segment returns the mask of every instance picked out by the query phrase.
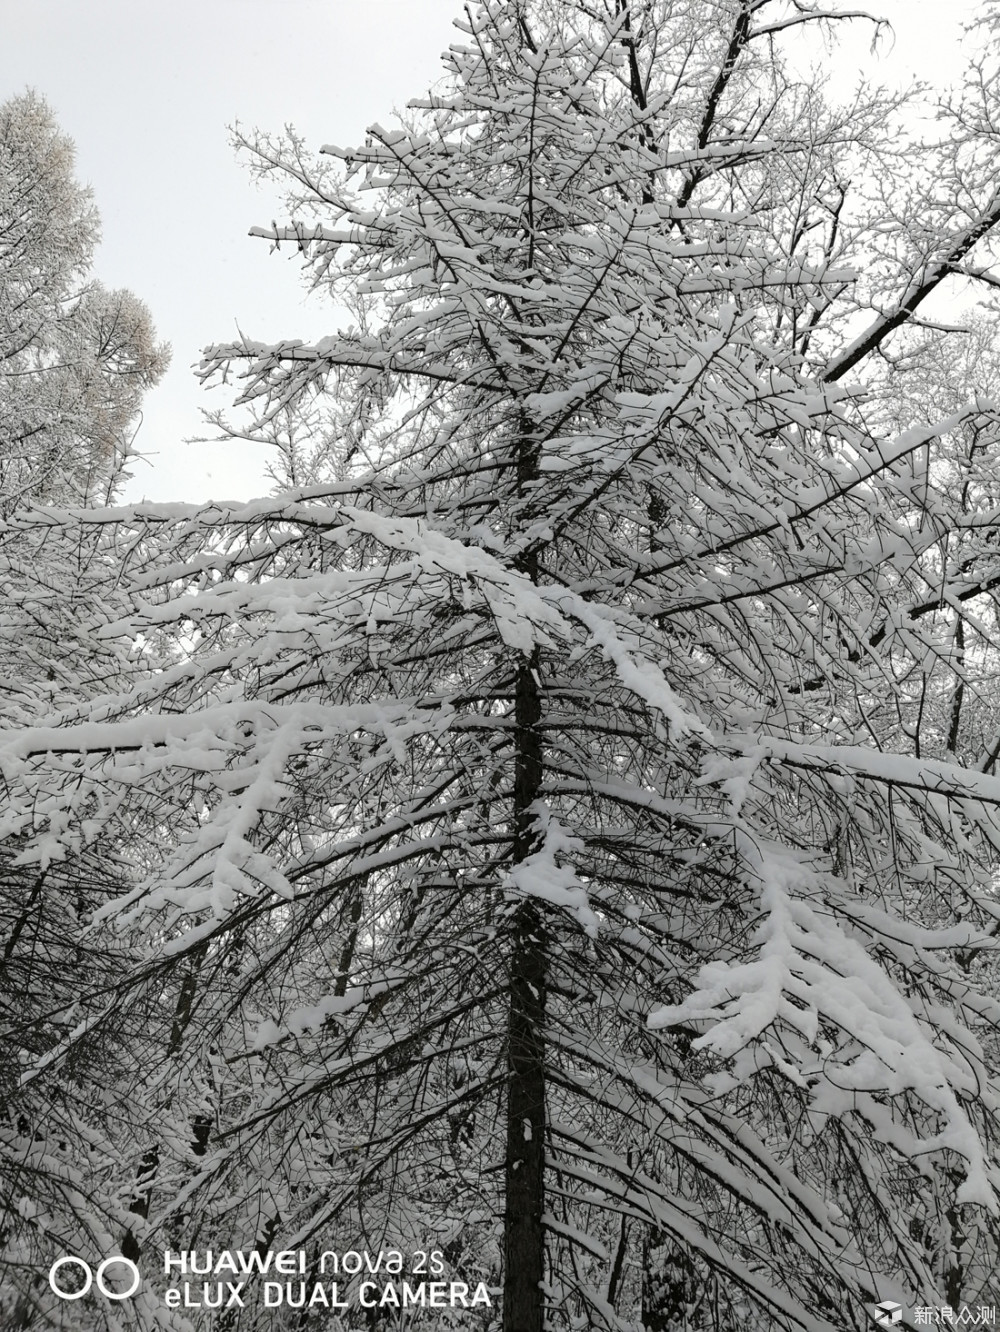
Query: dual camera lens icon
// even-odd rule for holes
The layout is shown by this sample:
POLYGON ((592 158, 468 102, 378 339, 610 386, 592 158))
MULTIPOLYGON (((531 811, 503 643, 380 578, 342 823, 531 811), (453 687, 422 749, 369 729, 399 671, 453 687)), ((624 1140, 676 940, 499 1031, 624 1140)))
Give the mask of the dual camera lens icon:
POLYGON ((138 1290, 141 1280, 139 1270, 135 1263, 120 1255, 114 1255, 105 1259, 94 1269, 84 1260, 76 1256, 65 1256, 52 1263, 48 1278, 50 1287, 57 1297, 64 1300, 77 1300, 88 1294, 95 1282, 98 1290, 106 1298, 113 1301, 122 1301, 130 1298, 138 1290), (120 1290, 108 1284, 106 1277, 109 1268, 126 1268, 130 1274, 131 1282, 127 1289, 120 1290), (66 1267, 76 1269, 78 1275, 72 1282, 72 1288, 67 1288, 69 1273, 61 1274, 66 1267))

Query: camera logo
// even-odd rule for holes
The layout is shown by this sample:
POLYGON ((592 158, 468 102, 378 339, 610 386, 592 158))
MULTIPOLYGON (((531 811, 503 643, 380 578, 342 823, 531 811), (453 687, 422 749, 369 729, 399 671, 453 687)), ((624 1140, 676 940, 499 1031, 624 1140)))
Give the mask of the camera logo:
POLYGON ((50 1268, 48 1278, 50 1287, 57 1297, 64 1300, 77 1300, 86 1295, 95 1283, 101 1294, 111 1301, 122 1301, 130 1298, 138 1289, 142 1279, 135 1263, 120 1255, 113 1255, 103 1260, 94 1271, 87 1262, 76 1256, 65 1256, 55 1261, 50 1268), (105 1275, 110 1267, 123 1267, 128 1269, 131 1276, 131 1283, 126 1290, 117 1290, 106 1281, 105 1275), (79 1270, 71 1289, 67 1287, 66 1277, 70 1274, 61 1275, 63 1269, 69 1267, 79 1270))

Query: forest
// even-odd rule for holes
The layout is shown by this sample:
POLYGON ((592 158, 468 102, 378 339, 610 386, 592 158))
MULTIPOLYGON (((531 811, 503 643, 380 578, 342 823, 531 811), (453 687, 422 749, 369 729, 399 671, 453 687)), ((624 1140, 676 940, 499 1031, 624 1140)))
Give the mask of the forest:
POLYGON ((139 405, 169 360, 144 303, 91 277, 99 216, 45 100, 30 92, 0 106, 0 1320, 3 1332, 407 1332, 418 1328, 497 1332, 835 1332, 952 1321, 991 1326, 1000 1304, 1000 350, 1000 8, 983 5, 965 80, 917 116, 912 95, 864 85, 842 103, 801 62, 835 59, 840 25, 878 22, 837 0, 481 0, 456 17, 439 81, 354 147, 310 146, 292 132, 238 131, 248 170, 286 193, 286 219, 254 230, 262 249, 297 254, 307 287, 330 302, 329 336, 207 344, 198 376, 230 391, 214 430, 271 445, 273 491, 244 503, 121 503, 139 405))

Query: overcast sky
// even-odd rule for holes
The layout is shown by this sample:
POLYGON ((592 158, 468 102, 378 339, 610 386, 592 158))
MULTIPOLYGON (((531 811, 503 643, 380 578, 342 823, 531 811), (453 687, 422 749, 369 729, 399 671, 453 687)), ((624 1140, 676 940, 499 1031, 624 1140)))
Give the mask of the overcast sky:
MULTIPOLYGON (((232 395, 226 388, 206 394, 190 371, 203 345, 244 334, 272 342, 287 336, 312 340, 330 331, 331 315, 304 295, 294 258, 246 235, 250 227, 283 216, 278 197, 258 190, 230 148, 227 124, 277 131, 290 122, 310 145, 357 142, 370 121, 391 122, 391 112, 422 92, 440 75, 439 56, 452 40, 451 17, 462 7, 454 0, 89 0, 0 0, 0 101, 32 86, 49 100, 61 127, 77 144, 77 175, 94 188, 104 234, 94 273, 108 286, 127 286, 149 305, 160 336, 173 345, 173 365, 159 388, 147 396, 137 445, 152 465, 139 465, 126 498, 199 500, 249 497, 266 489, 262 459, 245 444, 187 445, 183 438, 204 432, 198 406, 227 407, 232 395)), ((975 6, 968 0, 877 0, 870 5, 850 5, 889 17, 896 29, 874 58, 869 52, 871 25, 860 25, 823 59, 846 92, 860 70, 893 83, 959 77, 961 22, 975 6)))

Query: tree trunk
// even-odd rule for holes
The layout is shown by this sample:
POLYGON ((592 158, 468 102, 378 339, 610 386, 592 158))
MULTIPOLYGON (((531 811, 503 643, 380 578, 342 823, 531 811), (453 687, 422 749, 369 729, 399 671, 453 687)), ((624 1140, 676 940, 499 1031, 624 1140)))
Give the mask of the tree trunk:
MULTIPOLYGON (((536 901, 527 899, 517 904, 512 921, 507 1056, 508 1082, 505 1175, 504 1261, 505 1279, 503 1332, 543 1332, 544 1236, 541 1222, 544 1203, 545 1052, 544 1037, 546 968, 546 946, 542 914, 536 901)), ((537 847, 537 816, 533 808, 541 787, 542 751, 540 731, 541 703, 538 672, 538 649, 518 665, 515 693, 516 745, 514 799, 514 864, 520 864, 537 847)))

